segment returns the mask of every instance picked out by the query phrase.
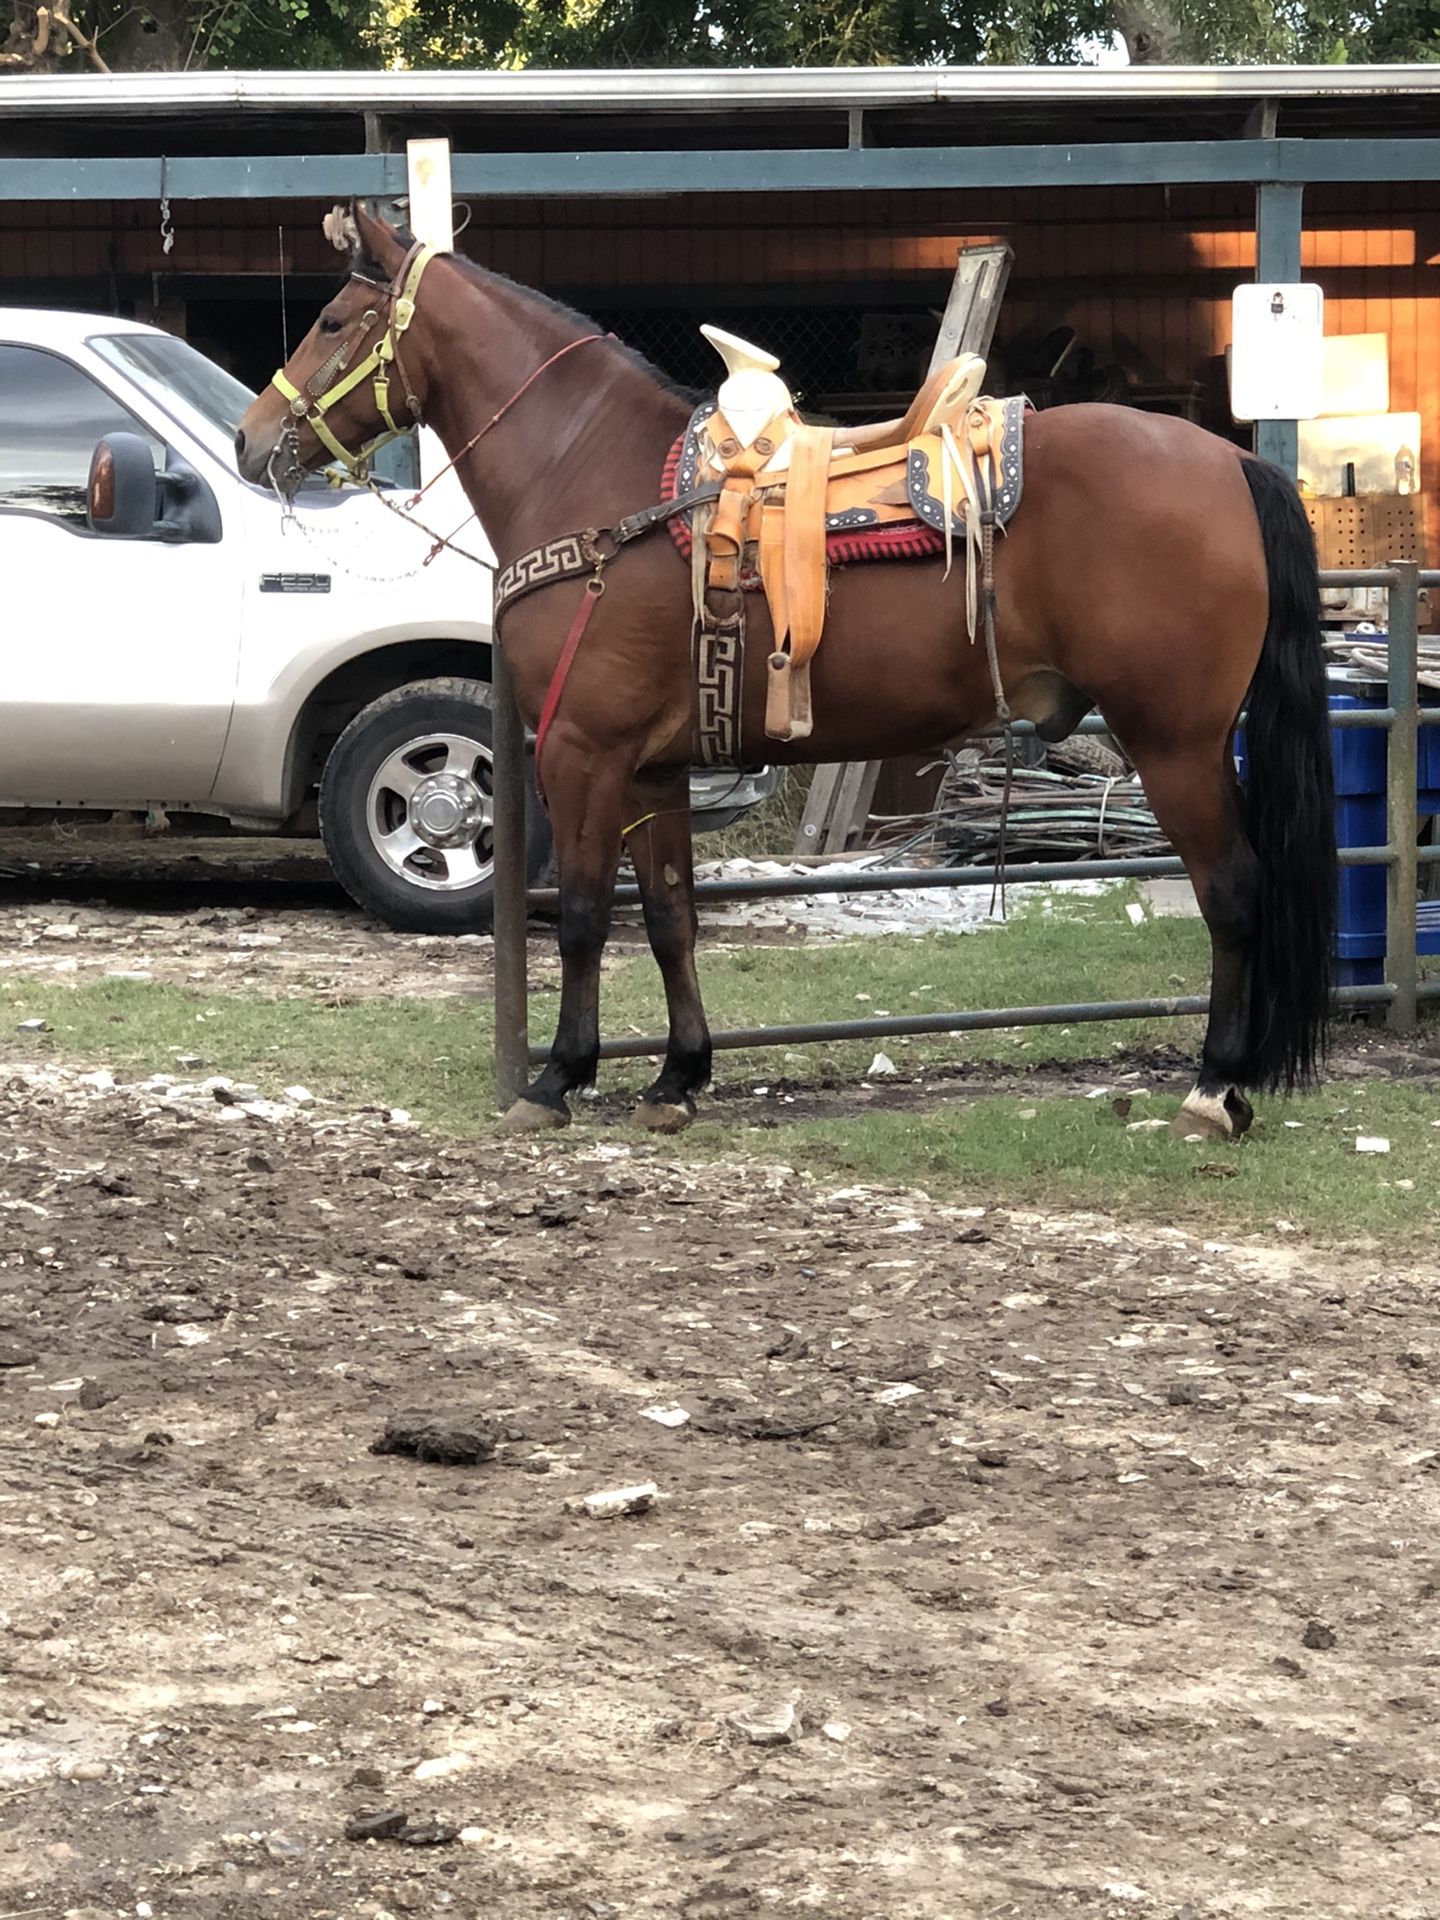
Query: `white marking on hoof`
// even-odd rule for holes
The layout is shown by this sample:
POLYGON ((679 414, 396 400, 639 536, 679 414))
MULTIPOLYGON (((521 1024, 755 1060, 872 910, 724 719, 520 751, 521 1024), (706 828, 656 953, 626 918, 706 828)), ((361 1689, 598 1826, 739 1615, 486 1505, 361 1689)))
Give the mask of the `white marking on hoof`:
POLYGON ((1204 1095, 1197 1087, 1190 1092, 1171 1124, 1171 1131, 1176 1137, 1187 1138, 1197 1134, 1206 1138, 1233 1139, 1236 1135, 1235 1123, 1227 1107, 1225 1095, 1204 1095))
POLYGON ((668 1134, 678 1133, 691 1125, 695 1116, 693 1108, 688 1104, 653 1103, 642 1099, 638 1104, 634 1116, 636 1124, 647 1130, 668 1134))
POLYGON ((516 1101, 500 1120, 498 1131, 504 1135, 521 1135, 563 1128, 569 1125, 571 1117, 567 1109, 545 1106, 522 1097, 516 1101))

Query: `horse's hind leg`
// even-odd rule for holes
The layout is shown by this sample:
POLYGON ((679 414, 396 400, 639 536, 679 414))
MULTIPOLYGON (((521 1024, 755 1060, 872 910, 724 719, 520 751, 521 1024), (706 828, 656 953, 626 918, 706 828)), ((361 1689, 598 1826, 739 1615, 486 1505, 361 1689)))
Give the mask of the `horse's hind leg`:
POLYGON ((634 826, 627 831, 626 841, 641 892, 648 935, 665 987, 669 1020, 667 1052, 660 1075, 642 1096, 635 1115, 639 1124, 656 1131, 675 1132, 689 1125, 694 1116, 694 1098, 709 1081, 712 1049, 695 967, 696 919, 688 776, 683 775, 636 782, 631 791, 634 826))
POLYGON ((546 794, 555 840, 560 880, 559 945, 562 963, 561 1005, 555 1037, 545 1068, 507 1112, 501 1125, 506 1132, 527 1132, 565 1126, 569 1121, 568 1092, 593 1084, 599 1051, 599 978, 604 945, 609 932, 630 763, 588 741, 561 746, 557 738, 545 756, 546 794))
POLYGON ((1212 950, 1210 1005, 1199 1075, 1173 1125, 1177 1134, 1202 1133, 1228 1138, 1238 1137, 1250 1126, 1254 1112, 1241 1090, 1249 1077, 1251 956, 1257 922, 1259 865, 1243 829, 1240 788, 1235 777, 1228 728, 1223 739, 1164 753, 1131 751, 1156 819, 1184 863, 1210 935, 1212 950))

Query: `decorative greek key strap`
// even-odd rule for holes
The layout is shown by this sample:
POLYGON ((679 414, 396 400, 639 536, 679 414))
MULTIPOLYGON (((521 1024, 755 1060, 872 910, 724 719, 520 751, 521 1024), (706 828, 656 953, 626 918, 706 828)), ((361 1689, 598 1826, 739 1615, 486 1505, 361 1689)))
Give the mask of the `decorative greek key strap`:
POLYGON ((706 766, 738 766, 740 762, 740 731, 744 616, 742 611, 718 618, 711 613, 696 623, 694 655, 697 687, 696 734, 698 764, 706 766))
POLYGON ((594 552, 586 553, 586 536, 580 533, 570 533, 531 550, 501 571, 496 581, 495 612, 497 616, 508 602, 549 583, 592 572, 595 564, 594 552))
POLYGON ((717 498, 719 485, 708 484, 671 500, 632 514, 609 528, 584 530, 566 534, 530 550, 499 572, 496 583, 494 610, 496 621, 509 602, 553 582, 596 572, 625 545, 676 516, 717 498))

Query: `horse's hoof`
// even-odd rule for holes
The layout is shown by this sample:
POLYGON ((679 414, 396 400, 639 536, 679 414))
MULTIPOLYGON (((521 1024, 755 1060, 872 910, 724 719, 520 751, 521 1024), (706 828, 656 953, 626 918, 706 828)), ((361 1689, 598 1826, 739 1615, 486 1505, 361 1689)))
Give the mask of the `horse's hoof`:
POLYGON ((1233 1137, 1238 1139, 1248 1132, 1254 1122, 1254 1109, 1250 1102, 1237 1088, 1231 1087, 1225 1097, 1225 1104, 1232 1123, 1233 1137))
POLYGON ((498 1131, 503 1135, 522 1135, 563 1128, 569 1125, 571 1117, 567 1108, 546 1106, 521 1097, 509 1108, 500 1121, 498 1131))
POLYGON ((674 1103, 660 1103, 642 1099, 637 1106, 634 1117, 636 1124, 648 1130, 664 1134, 674 1134, 689 1128, 695 1116, 693 1106, 690 1102, 674 1103))
POLYGON ((1233 1140, 1242 1131, 1228 1105, 1228 1096, 1203 1095, 1198 1089, 1191 1092, 1170 1124, 1170 1133, 1181 1140, 1193 1138, 1233 1140))

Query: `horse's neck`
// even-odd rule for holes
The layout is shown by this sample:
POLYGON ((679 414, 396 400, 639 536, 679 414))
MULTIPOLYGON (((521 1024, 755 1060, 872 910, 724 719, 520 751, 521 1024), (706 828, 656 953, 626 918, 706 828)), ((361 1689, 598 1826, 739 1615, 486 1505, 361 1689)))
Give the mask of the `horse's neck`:
POLYGON ((427 382, 429 422, 441 437, 501 564, 556 536, 590 526, 603 527, 659 499, 662 463, 686 419, 686 407, 608 339, 562 351, 579 337, 553 310, 508 288, 506 300, 486 297, 483 324, 475 325, 473 307, 465 323, 435 337, 427 382), (515 403, 493 427, 486 426, 511 400, 515 403), (543 368, 521 397, 514 397, 543 368))

